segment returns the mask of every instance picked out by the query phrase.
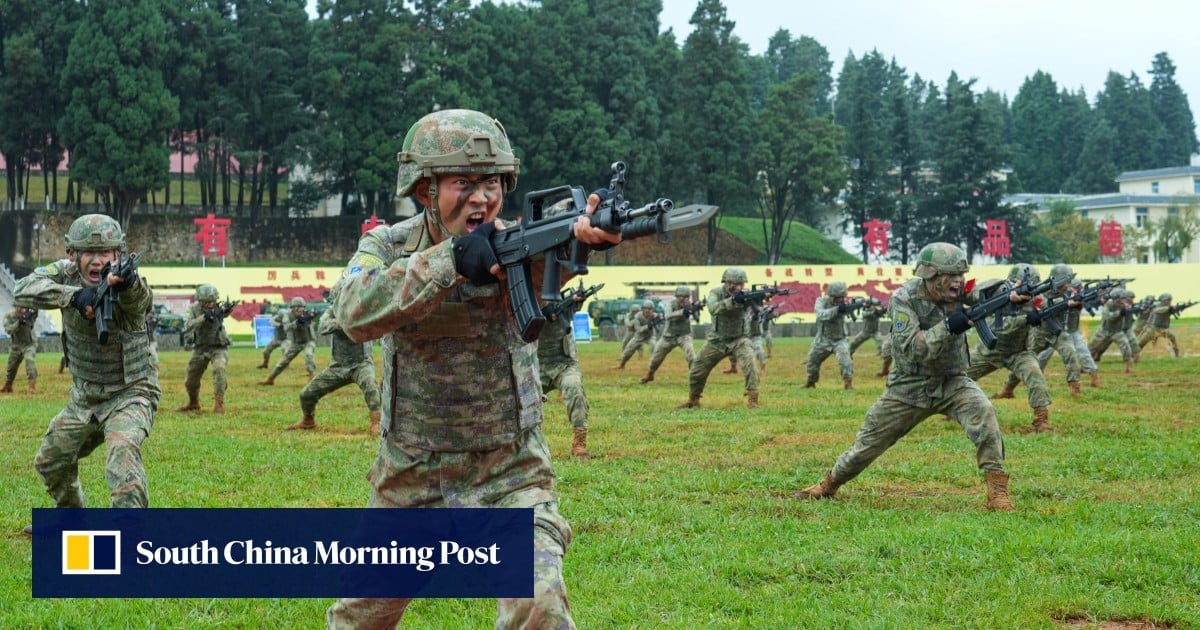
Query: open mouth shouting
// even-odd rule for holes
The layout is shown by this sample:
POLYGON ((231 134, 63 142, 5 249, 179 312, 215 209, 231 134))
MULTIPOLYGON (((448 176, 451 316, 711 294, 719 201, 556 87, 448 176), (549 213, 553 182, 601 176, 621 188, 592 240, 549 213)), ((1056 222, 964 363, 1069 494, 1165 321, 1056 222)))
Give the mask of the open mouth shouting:
POLYGON ((465 226, 468 233, 472 232, 482 224, 485 220, 485 213, 481 211, 479 212, 475 212, 468 215, 465 220, 465 226))

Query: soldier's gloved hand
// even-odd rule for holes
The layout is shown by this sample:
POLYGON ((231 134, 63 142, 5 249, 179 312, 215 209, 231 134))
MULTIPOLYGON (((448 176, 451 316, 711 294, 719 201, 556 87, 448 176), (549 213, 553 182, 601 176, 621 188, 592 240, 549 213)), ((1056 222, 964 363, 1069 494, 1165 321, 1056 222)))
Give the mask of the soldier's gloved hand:
POLYGON ((1039 310, 1035 309, 1028 313, 1026 318, 1028 326, 1040 326, 1043 320, 1042 314, 1039 310))
POLYGON ((203 312, 203 316, 205 321, 210 323, 214 321, 213 313, 209 310, 205 309, 203 312))
POLYGON ((1128 315, 1132 314, 1132 308, 1130 307, 1123 307, 1120 311, 1122 315, 1128 315))
POLYGON ((96 287, 84 287, 75 292, 72 296, 71 301, 71 306, 76 309, 79 313, 85 317, 89 317, 89 310, 94 302, 97 291, 96 287))
POLYGON ((112 289, 118 292, 123 291, 135 285, 139 281, 139 276, 135 267, 127 270, 123 271, 122 280, 116 284, 112 285, 112 289))
POLYGON ((496 229, 493 221, 481 225, 465 236, 452 239, 452 248, 454 256, 456 272, 469 279, 473 284, 481 286, 495 283, 499 280, 491 272, 492 267, 499 264, 489 239, 496 229))
POLYGON ((848 313, 852 310, 850 304, 846 303, 841 303, 837 307, 839 314, 844 314, 848 313))
POLYGON ((971 323, 966 314, 965 308, 960 305, 959 308, 946 318, 946 323, 948 328, 951 333, 956 335, 965 333, 971 327, 971 323))
POLYGON ((747 300, 746 299, 746 295, 744 291, 737 291, 733 293, 732 299, 735 304, 745 304, 747 300))

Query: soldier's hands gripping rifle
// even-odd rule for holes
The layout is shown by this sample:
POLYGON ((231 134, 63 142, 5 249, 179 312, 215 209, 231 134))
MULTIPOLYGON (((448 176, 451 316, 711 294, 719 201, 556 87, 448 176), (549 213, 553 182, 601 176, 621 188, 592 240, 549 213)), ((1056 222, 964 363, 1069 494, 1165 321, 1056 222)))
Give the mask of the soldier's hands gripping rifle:
POLYGON ((778 295, 789 295, 794 293, 794 290, 788 289, 780 289, 776 281, 775 285, 757 284, 753 284, 750 291, 738 291, 733 294, 733 302, 740 304, 751 304, 760 305, 771 298, 778 295))
POLYGON ((839 313, 847 315, 851 321, 856 321, 862 309, 868 306, 869 302, 863 298, 855 298, 851 300, 838 305, 838 309, 839 313))
POLYGON ((578 287, 573 289, 569 287, 563 290, 559 299, 542 307, 542 315, 548 319, 557 317, 565 322, 573 317, 584 301, 594 295, 604 287, 603 283, 585 288, 581 278, 578 287))
POLYGON ((1051 300, 1047 305, 1037 309, 1038 317, 1053 335, 1063 331, 1057 315, 1071 308, 1083 308, 1090 304, 1099 305, 1100 295, 1119 285, 1123 281, 1104 279, 1092 281, 1075 294, 1051 300))
POLYGON ((1170 310, 1171 315, 1178 318, 1181 312, 1194 305, 1198 302, 1194 301, 1189 301, 1177 305, 1173 305, 1170 310))
POLYGON ((305 309, 300 315, 296 316, 296 320, 299 325, 304 326, 308 326, 312 321, 315 317, 315 312, 310 309, 305 309))
POLYGON ((696 323, 700 323, 700 314, 707 306, 707 300, 706 298, 690 304, 682 309, 686 315, 692 319, 696 323))
POLYGON ((118 293, 134 285, 139 279, 137 271, 141 256, 140 252, 127 255, 122 254, 115 262, 106 263, 100 273, 101 282, 95 292, 92 307, 95 317, 98 341, 103 344, 107 343, 114 314, 114 307, 116 299, 118 293), (107 280, 110 274, 122 278, 121 282, 111 286, 107 280))
POLYGON ((1085 301, 1083 307, 1089 315, 1095 315, 1096 311, 1102 306, 1102 301, 1107 298, 1110 291, 1116 288, 1122 287, 1126 284, 1135 280, 1132 278, 1122 278, 1114 279, 1105 277, 1104 279, 1086 279, 1081 281, 1084 290, 1092 286, 1101 286, 1102 290, 1092 296, 1089 300, 1085 301))
MULTIPOLYGON (((476 237, 486 237, 495 261, 505 272, 514 315, 523 340, 530 343, 537 338, 547 321, 538 305, 538 296, 533 286, 531 263, 544 254, 545 266, 541 291, 542 302, 559 298, 563 267, 570 275, 583 275, 588 272, 587 259, 592 247, 577 240, 574 235, 574 226, 579 217, 586 214, 587 198, 583 187, 563 186, 526 193, 521 223, 501 230, 483 225, 467 236, 455 240, 454 249, 459 252, 459 242, 476 237), (547 217, 541 215, 554 204, 566 200, 570 202, 567 210, 547 217)), ((615 161, 611 166, 612 177, 606 190, 597 191, 603 200, 590 217, 591 225, 621 236, 625 240, 656 234, 660 242, 668 242, 671 228, 686 227, 703 223, 716 211, 716 206, 690 206, 676 210, 671 199, 661 198, 640 208, 632 208, 624 196, 626 164, 615 161)))
POLYGON ((1034 297, 1052 289, 1052 279, 1048 279, 1034 286, 1024 282, 1014 287, 1012 283, 1007 281, 997 286, 993 295, 968 309, 962 305, 946 319, 947 326, 953 334, 962 334, 973 325, 976 329, 980 339, 988 349, 993 349, 998 341, 991 327, 1002 328, 1004 315, 1013 311, 1012 295, 1013 291, 1019 296, 1034 297), (994 315, 994 323, 989 325, 987 318, 994 315))

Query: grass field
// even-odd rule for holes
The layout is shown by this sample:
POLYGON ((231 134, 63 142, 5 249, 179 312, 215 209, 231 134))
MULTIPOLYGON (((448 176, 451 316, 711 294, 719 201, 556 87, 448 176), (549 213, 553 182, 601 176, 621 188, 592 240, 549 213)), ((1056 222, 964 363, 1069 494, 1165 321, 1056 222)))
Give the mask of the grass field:
MULTIPOLYGON (((560 478, 561 509, 576 533, 565 561, 575 621, 583 628, 1200 628, 1200 427, 1194 398, 1200 376, 1200 323, 1175 325, 1186 357, 1170 359, 1163 347, 1150 348, 1129 377, 1111 352, 1101 364, 1102 390, 1084 386, 1083 398, 1070 398, 1057 357, 1049 365, 1052 435, 1030 433, 1030 411, 1024 399, 998 401, 1016 513, 988 513, 970 442, 958 426, 933 416, 829 501, 797 503, 790 493, 817 480, 848 444, 883 385, 870 341, 856 356, 855 391, 843 391, 833 358, 826 362, 818 389, 802 390, 808 339, 779 339, 763 382, 761 409, 745 409, 741 378, 713 372, 700 410, 674 410, 686 397, 685 361, 676 350, 650 385, 637 385, 646 363, 635 360, 626 371, 613 370, 620 349, 613 343, 582 344, 580 354, 591 404, 591 461, 569 458, 570 427, 556 394, 550 395, 545 424, 560 478)), ((271 388, 257 387, 259 352, 249 347, 232 351, 226 415, 179 414, 186 352, 162 353, 163 400, 152 435, 143 448, 154 507, 361 507, 369 496, 364 474, 375 453, 361 396, 352 385, 321 401, 316 432, 283 432, 299 416, 297 394, 304 383, 302 367, 293 364, 271 388)), ((328 599, 33 600, 30 595, 31 542, 20 532, 34 507, 51 506, 30 463, 46 424, 66 401, 68 379, 55 373, 58 355, 41 355, 40 395, 6 394, 1 399, 0 576, 1 628, 321 628, 328 599)), ((428 600, 412 604, 403 625, 414 628, 491 628, 495 609, 491 600, 428 600)), ((81 480, 93 506, 108 506, 101 451, 81 462, 81 480)), ((1005 375, 996 373, 980 383, 989 393, 1000 389, 1005 375)), ((201 400, 211 409, 211 378, 205 378, 201 400)), ((318 365, 328 363, 328 349, 319 350, 318 365)))

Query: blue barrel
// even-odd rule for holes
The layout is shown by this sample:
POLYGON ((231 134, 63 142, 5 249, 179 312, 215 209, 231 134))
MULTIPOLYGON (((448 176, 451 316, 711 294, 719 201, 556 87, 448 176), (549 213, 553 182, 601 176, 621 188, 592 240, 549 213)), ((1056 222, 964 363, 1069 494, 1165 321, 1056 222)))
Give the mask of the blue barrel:
POLYGON ((581 312, 576 312, 573 317, 573 335, 576 342, 589 343, 592 339, 592 335, 590 323, 590 319, 587 313, 581 312))

